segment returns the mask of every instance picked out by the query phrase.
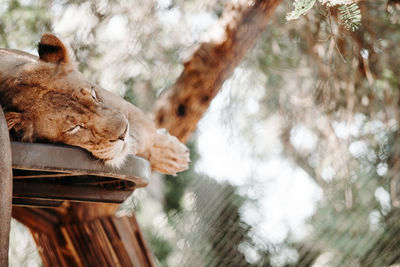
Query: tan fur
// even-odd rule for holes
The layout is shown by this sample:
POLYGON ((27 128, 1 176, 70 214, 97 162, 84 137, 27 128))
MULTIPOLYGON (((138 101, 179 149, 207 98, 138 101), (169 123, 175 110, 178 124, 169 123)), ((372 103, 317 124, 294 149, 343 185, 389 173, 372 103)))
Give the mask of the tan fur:
POLYGON ((42 141, 72 145, 81 147, 89 151, 96 157, 116 166, 121 165, 128 154, 135 154, 148 158, 153 168, 164 173, 172 174, 187 169, 189 161, 188 149, 174 137, 163 131, 157 131, 152 121, 148 119, 142 111, 120 97, 103 89, 87 80, 75 67, 70 61, 65 47, 57 37, 46 33, 39 44, 39 58, 19 50, 0 49, 0 103, 5 111, 7 123, 13 138, 25 141, 42 141))

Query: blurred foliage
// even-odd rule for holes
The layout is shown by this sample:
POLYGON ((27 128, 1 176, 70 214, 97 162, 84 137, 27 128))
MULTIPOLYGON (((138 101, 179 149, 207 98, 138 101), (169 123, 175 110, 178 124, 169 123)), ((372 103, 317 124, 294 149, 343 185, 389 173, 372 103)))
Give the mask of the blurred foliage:
MULTIPOLYGON (((400 262, 398 244, 386 233, 396 233, 397 226, 393 222, 398 220, 399 199, 398 180, 400 148, 398 144, 399 103, 399 62, 392 57, 400 53, 397 45, 400 35, 400 26, 393 18, 391 10, 400 10, 398 4, 388 5, 383 1, 359 1, 362 21, 361 26, 355 33, 347 30, 341 10, 331 7, 328 12, 312 9, 303 17, 282 27, 264 33, 263 39, 248 57, 244 68, 253 68, 255 72, 261 71, 266 77, 264 96, 257 113, 263 119, 278 115, 281 119, 280 133, 283 154, 306 172, 324 192, 324 199, 318 203, 318 208, 309 221, 310 235, 292 245, 298 253, 298 261, 293 266, 309 266, 324 259, 327 266, 386 266, 400 262), (307 140, 298 141, 306 134, 311 137, 307 140), (254 68, 254 61, 259 65, 254 68)), ((243 136, 249 143, 256 138, 246 130, 250 125, 244 124, 243 136)))
MULTIPOLYGON (((185 192, 186 188, 190 183, 194 179, 196 179, 196 173, 192 167, 186 171, 177 174, 177 176, 166 176, 164 181, 165 185, 164 206, 164 211, 168 214, 174 214, 182 211, 182 199, 185 192)), ((191 164, 195 164, 199 157, 195 144, 192 140, 187 143, 187 146, 190 150, 190 154, 191 164)))
POLYGON ((163 238, 158 235, 154 235, 151 231, 146 231, 146 236, 147 242, 149 242, 150 247, 151 245, 153 255, 155 256, 160 266, 168 266, 166 262, 169 256, 173 250, 173 248, 170 241, 163 238))
MULTIPOLYGON (((191 183, 186 186, 181 205, 180 212, 168 213, 168 223, 174 230, 174 236, 171 240, 175 247, 171 252, 168 261, 160 261, 160 266, 269 266, 269 253, 266 249, 256 245, 252 238, 251 232, 251 226, 244 222, 241 216, 241 208, 247 199, 237 193, 234 186, 224 183, 218 183, 207 177, 197 174, 193 174, 191 183), (250 250, 253 257, 248 256, 250 250)), ((166 233, 168 230, 164 228, 159 231, 160 236, 166 233)))
POLYGON ((49 32, 52 30, 51 25, 53 17, 48 11, 48 7, 51 5, 52 1, 48 0, 37 1, 36 3, 25 1, 11 0, 9 1, 1 0, 2 7, 0 9, 0 43, 1 47, 15 47, 17 44, 19 48, 33 50, 40 37, 42 32, 49 32))

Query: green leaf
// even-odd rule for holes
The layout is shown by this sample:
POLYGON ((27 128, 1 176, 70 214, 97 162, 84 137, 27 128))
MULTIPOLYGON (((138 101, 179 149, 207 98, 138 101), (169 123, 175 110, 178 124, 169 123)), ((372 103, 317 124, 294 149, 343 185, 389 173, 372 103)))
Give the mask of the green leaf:
POLYGON ((339 17, 341 22, 345 27, 348 30, 354 31, 358 29, 361 24, 361 12, 357 3, 353 3, 349 5, 343 5, 339 7, 340 12, 340 16, 339 17))
POLYGON ((295 0, 295 1, 293 4, 295 8, 294 11, 291 12, 287 14, 286 19, 288 20, 292 20, 297 19, 302 15, 309 11, 314 5, 316 1, 317 0, 295 0))

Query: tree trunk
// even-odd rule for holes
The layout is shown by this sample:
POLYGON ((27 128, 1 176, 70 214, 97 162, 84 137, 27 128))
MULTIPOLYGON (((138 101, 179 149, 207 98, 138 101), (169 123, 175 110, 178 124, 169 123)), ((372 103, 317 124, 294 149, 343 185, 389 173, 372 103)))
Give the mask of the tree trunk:
POLYGON ((220 26, 224 28, 224 35, 217 37, 221 40, 214 40, 207 42, 201 43, 200 46, 190 59, 184 65, 184 70, 174 85, 165 92, 157 102, 153 115, 155 122, 159 128, 164 128, 184 142, 186 142, 195 129, 198 122, 205 112, 220 89, 225 80, 231 76, 234 70, 246 54, 254 45, 265 28, 270 17, 281 1, 282 0, 256 0, 251 5, 251 1, 238 1, 242 4, 231 5, 224 13, 220 21, 220 26))
MULTIPOLYGON (((134 218, 116 218, 110 214, 116 211, 114 207, 104 204, 94 205, 72 203, 66 208, 49 209, 17 208, 13 209, 13 216, 30 228, 36 241, 45 266, 152 266, 151 259, 146 249, 134 218), (134 254, 143 254, 137 259, 132 259, 134 254)), ((194 130, 197 124, 226 79, 229 78, 240 61, 253 46, 264 29, 271 15, 282 0, 256 0, 250 5, 248 0, 243 3, 230 6, 224 13, 220 21, 220 26, 224 27, 225 34, 221 40, 202 43, 190 60, 184 64, 184 70, 174 86, 168 89, 157 103, 153 113, 156 124, 161 128, 165 128, 185 143, 194 130)))

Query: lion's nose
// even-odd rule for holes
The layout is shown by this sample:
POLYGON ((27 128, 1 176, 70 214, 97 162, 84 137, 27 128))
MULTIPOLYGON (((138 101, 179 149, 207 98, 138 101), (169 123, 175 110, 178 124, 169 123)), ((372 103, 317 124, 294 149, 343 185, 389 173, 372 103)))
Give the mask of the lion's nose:
POLYGON ((126 127, 124 131, 118 138, 120 140, 124 141, 126 137, 128 130, 128 125, 126 125, 126 127))

